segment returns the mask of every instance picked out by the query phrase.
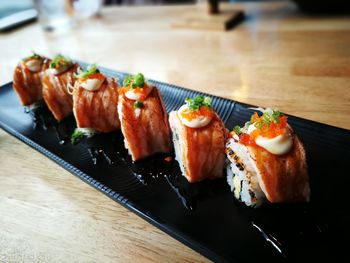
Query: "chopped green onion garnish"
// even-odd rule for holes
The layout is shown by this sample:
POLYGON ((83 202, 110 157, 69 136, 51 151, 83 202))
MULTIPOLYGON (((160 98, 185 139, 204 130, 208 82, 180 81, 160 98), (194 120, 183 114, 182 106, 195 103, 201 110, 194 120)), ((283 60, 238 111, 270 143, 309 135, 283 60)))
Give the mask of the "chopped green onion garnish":
POLYGON ((238 135, 242 134, 241 133, 241 127, 237 125, 233 128, 233 131, 238 135))
POLYGON ((63 67, 67 67, 72 64, 72 62, 69 58, 62 56, 64 55, 59 54, 55 56, 54 57, 51 62, 49 66, 51 68, 53 68, 58 69, 63 67))
POLYGON ((187 107, 191 110, 199 110, 201 106, 206 106, 210 108, 212 107, 211 104, 212 99, 209 97, 200 96, 196 96, 194 99, 190 98, 186 98, 185 101, 187 105, 187 107))
POLYGON ((134 80, 133 87, 143 87, 145 82, 144 75, 141 73, 139 73, 134 76, 134 80))
POLYGON ((93 136, 97 133, 98 133, 95 129, 91 128, 76 128, 71 136, 71 143, 74 144, 78 143, 79 142, 86 137, 87 138, 89 138, 93 136))
POLYGON ((280 111, 276 110, 273 110, 269 112, 267 111, 263 112, 263 114, 261 120, 257 121, 254 125, 258 128, 268 127, 272 122, 276 124, 277 124, 280 122, 279 117, 283 116, 283 115, 280 111))
POLYGON ((123 86, 126 87, 130 86, 132 82, 133 78, 133 76, 132 75, 128 75, 124 80, 123 82, 123 86))
POLYGON ((80 130, 79 129, 75 129, 72 135, 71 136, 71 142, 72 144, 76 144, 86 137, 86 134, 80 130))
POLYGON ((98 69, 96 64, 92 64, 85 70, 81 70, 79 67, 77 74, 75 74, 75 77, 78 78, 85 78, 97 73, 100 73, 100 70, 98 69))
POLYGON ((143 103, 139 101, 135 101, 134 104, 134 108, 142 108, 143 107, 143 103))
POLYGON ((125 78, 123 82, 123 86, 126 87, 132 86, 132 88, 143 87, 145 84, 145 79, 143 74, 141 73, 139 73, 135 75, 129 75, 125 78))

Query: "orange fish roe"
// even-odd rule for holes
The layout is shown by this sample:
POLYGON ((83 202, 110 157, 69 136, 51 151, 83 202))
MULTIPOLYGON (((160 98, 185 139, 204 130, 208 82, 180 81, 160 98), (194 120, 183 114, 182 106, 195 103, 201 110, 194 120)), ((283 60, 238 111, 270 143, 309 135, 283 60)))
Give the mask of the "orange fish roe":
POLYGON ((240 137, 240 141, 242 144, 249 145, 256 145, 255 142, 256 138, 260 136, 267 138, 273 138, 278 136, 279 135, 286 133, 286 131, 287 121, 288 117, 283 115, 278 117, 276 123, 273 121, 267 122, 263 120, 263 116, 257 116, 259 115, 255 112, 251 117, 251 121, 252 125, 255 125, 256 129, 251 132, 250 134, 244 133, 243 133, 238 137, 240 137))
POLYGON ((143 102, 147 97, 148 96, 150 87, 146 84, 145 83, 143 87, 138 87, 134 88, 130 87, 123 87, 119 89, 119 94, 125 94, 127 91, 132 90, 137 94, 140 94, 140 99, 137 101, 143 102))
POLYGON ((278 117, 278 123, 271 122, 263 125, 252 132, 251 135, 254 139, 258 137, 258 136, 262 136, 268 138, 273 138, 277 136, 285 133, 286 131, 287 120, 287 116, 282 116, 278 117))
POLYGON ((212 117, 214 113, 212 109, 206 106, 202 106, 198 109, 200 110, 194 110, 186 109, 180 113, 182 117, 190 121, 194 119, 198 118, 202 116, 210 118, 212 117))
POLYGON ((102 81, 106 78, 105 77, 102 73, 96 73, 92 74, 86 77, 80 79, 82 80, 85 81, 83 80, 92 79, 98 79, 102 81))
POLYGON ((239 135, 239 142, 245 145, 250 146, 256 146, 255 140, 248 134, 247 133, 243 133, 239 135))

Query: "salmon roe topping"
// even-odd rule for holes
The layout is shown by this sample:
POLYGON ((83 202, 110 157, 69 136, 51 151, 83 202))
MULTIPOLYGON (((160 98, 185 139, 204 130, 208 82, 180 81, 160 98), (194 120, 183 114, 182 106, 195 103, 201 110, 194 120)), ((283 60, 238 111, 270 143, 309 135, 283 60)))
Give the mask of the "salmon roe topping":
POLYGON ((249 145, 256 145, 255 140, 260 136, 267 138, 274 138, 278 136, 286 133, 287 121, 288 117, 283 115, 282 116, 278 116, 275 120, 271 121, 266 121, 263 116, 259 116, 256 112, 252 115, 250 122, 257 128, 250 133, 251 134, 245 133, 243 133, 239 135, 240 141, 242 144, 249 145))
POLYGON ((250 146, 256 146, 255 140, 248 134, 246 133, 242 133, 239 137, 239 142, 245 145, 250 146))
POLYGON ((214 113, 212 109, 206 106, 202 106, 198 109, 200 110, 194 110, 186 109, 180 113, 182 117, 190 121, 197 118, 202 117, 212 118, 214 113))
POLYGON ((133 90, 134 93, 139 94, 140 94, 140 99, 137 101, 144 102, 147 97, 149 93, 148 91, 150 87, 146 84, 144 84, 143 87, 139 87, 133 88, 129 86, 130 87, 123 87, 119 89, 119 93, 121 94, 125 94, 127 92, 131 90, 133 90))
POLYGON ((282 116, 278 118, 278 123, 273 122, 266 124, 265 124, 253 131, 250 135, 255 139, 259 136, 261 136, 267 138, 273 138, 285 133, 286 132, 287 120, 287 116, 282 116))
POLYGON ((106 78, 105 77, 102 73, 95 73, 93 74, 92 74, 86 77, 81 78, 81 80, 84 80, 82 81, 89 79, 98 79, 102 81, 106 78))

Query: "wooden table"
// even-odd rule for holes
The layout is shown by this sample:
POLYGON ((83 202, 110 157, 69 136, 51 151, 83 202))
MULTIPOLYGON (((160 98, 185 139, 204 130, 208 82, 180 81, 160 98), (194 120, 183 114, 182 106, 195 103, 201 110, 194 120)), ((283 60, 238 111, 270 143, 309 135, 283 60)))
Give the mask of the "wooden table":
MULTIPOLYGON (((88 62, 96 62, 102 66, 129 72, 143 72, 147 77, 251 104, 276 107, 287 113, 344 128, 350 129, 350 19, 343 17, 309 17, 299 13, 293 4, 272 2, 260 4, 222 5, 222 9, 243 8, 248 18, 234 30, 227 32, 208 30, 178 29, 173 26, 187 13, 196 10, 197 6, 103 8, 101 17, 78 24, 73 31, 62 33, 44 33, 38 24, 29 25, 12 32, 0 34, 0 85, 11 81, 13 69, 18 61, 32 50, 50 56, 57 52, 88 62)), ((146 222, 78 179, 42 155, 1 130, 0 141, 0 261, 29 262, 155 262, 207 262, 205 258, 146 222)))

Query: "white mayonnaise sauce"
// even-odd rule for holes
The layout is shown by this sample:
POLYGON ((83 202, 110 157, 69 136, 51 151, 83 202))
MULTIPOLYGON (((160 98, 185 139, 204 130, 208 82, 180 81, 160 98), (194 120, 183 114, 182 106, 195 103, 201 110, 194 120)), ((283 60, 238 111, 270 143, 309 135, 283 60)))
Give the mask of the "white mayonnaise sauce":
POLYGON ((101 86, 104 80, 105 79, 101 80, 96 78, 91 78, 93 79, 89 79, 79 80, 80 84, 80 88, 81 87, 85 89, 90 91, 94 91, 98 90, 101 86))
POLYGON ((33 72, 37 72, 41 70, 41 68, 43 60, 41 59, 31 59, 27 61, 26 60, 25 64, 28 69, 33 72))
POLYGON ((125 94, 126 97, 131 100, 139 101, 141 98, 142 97, 146 98, 151 91, 152 91, 153 87, 152 86, 148 86, 143 88, 144 90, 144 92, 136 92, 136 89, 130 88, 125 94))
MULTIPOLYGON (((288 153, 291 149, 293 145, 293 140, 290 132, 288 132, 288 128, 287 127, 287 132, 283 134, 277 136, 273 138, 266 138, 262 136, 258 136, 255 140, 255 143, 269 152, 276 155, 282 155, 288 153)), ((254 124, 250 124, 252 125, 249 125, 247 133, 249 134, 255 130, 256 128, 254 124)))
POLYGON ((55 68, 48 69, 50 70, 52 74, 57 75, 62 73, 66 71, 69 67, 70 66, 64 66, 63 68, 63 66, 57 69, 55 68))
POLYGON ((182 112, 188 109, 187 105, 182 105, 178 111, 178 116, 183 124, 188 127, 193 128, 199 128, 204 127, 210 123, 213 117, 213 115, 209 117, 210 116, 200 116, 191 120, 189 120, 183 117, 181 113, 182 112))

